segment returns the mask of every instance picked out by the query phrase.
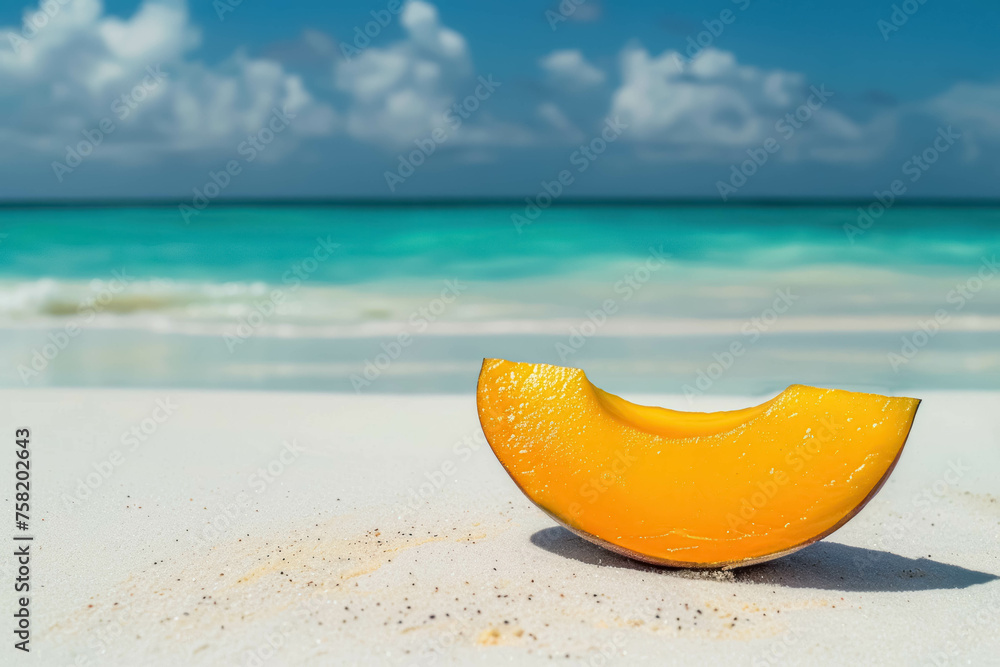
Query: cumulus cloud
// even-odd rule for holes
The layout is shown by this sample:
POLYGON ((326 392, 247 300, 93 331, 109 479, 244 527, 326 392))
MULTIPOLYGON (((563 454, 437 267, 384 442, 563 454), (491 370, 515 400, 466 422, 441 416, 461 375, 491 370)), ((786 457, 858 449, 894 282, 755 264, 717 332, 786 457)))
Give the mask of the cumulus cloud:
POLYGON ((351 106, 347 113, 346 130, 357 139, 393 145, 408 143, 438 127, 450 127, 445 115, 456 99, 455 87, 472 73, 472 64, 466 41, 460 34, 442 25, 436 7, 420 0, 412 0, 404 7, 400 20, 408 38, 385 48, 368 48, 355 58, 337 64, 335 74, 337 87, 350 96, 351 106))
MULTIPOLYGON (((620 54, 620 73, 612 90, 607 73, 589 62, 578 48, 560 49, 541 56, 537 62, 549 85, 541 99, 525 98, 525 91, 474 68, 468 39, 445 24, 436 7, 425 0, 407 0, 399 16, 402 39, 363 49, 345 61, 331 38, 315 30, 305 30, 300 43, 271 50, 272 57, 252 57, 239 50, 218 62, 205 63, 195 55, 202 42, 201 30, 192 23, 184 0, 144 0, 131 16, 120 18, 107 14, 101 0, 43 2, 52 15, 38 20, 39 7, 26 11, 30 26, 0 26, 0 135, 8 165, 28 153, 60 159, 66 148, 108 116, 117 122, 113 139, 106 141, 94 158, 129 162, 155 159, 165 153, 230 152, 244 139, 264 127, 277 107, 295 116, 281 144, 294 149, 297 138, 345 133, 364 145, 399 150, 443 127, 459 161, 489 161, 495 147, 539 147, 582 142, 610 116, 627 125, 623 138, 640 158, 675 161, 731 161, 772 137, 782 144, 776 160, 858 164, 882 158, 913 115, 961 129, 970 157, 981 143, 1000 141, 1000 84, 961 83, 928 101, 907 105, 884 105, 863 122, 838 110, 839 91, 832 91, 833 102, 809 105, 815 94, 803 74, 740 63, 732 53, 707 47, 692 62, 672 50, 656 55, 638 45, 627 46, 620 54), (311 64, 314 86, 290 69, 290 62, 311 64), (521 116, 496 118, 492 112, 505 108, 521 116), (131 97, 126 118, 121 116, 123 95, 131 97), (504 104, 489 99, 497 88, 504 104)), ((267 159, 281 158, 278 148, 268 151, 267 159)))
MULTIPOLYGON (((233 148, 242 137, 261 129, 275 109, 286 109, 296 116, 290 134, 324 134, 332 131, 336 121, 332 108, 313 99, 301 79, 272 60, 251 58, 239 53, 213 67, 189 59, 190 52, 200 44, 201 32, 191 24, 185 3, 180 0, 146 0, 129 19, 106 16, 101 0, 75 0, 65 3, 42 3, 50 9, 58 8, 42 26, 28 31, 21 26, 0 27, 0 34, 10 35, 10 50, 0 50, 0 123, 4 139, 27 149, 56 152, 107 117, 116 123, 115 138, 95 156, 134 158, 138 153, 190 151, 220 147, 233 148)), ((40 9, 27 12, 30 22, 40 9)))
POLYGON ((881 153, 886 144, 885 138, 892 125, 886 115, 863 127, 826 104, 835 92, 807 86, 802 74, 781 70, 767 70, 740 64, 732 53, 708 48, 686 66, 680 53, 669 50, 656 57, 641 47, 633 46, 625 49, 621 56, 621 85, 613 95, 609 112, 628 124, 627 140, 643 142, 645 154, 663 158, 692 159, 728 158, 742 149, 759 145, 771 137, 783 144, 783 160, 808 159, 839 162, 868 160, 881 153))
POLYGON ((1000 84, 959 83, 940 95, 928 101, 925 105, 925 109, 945 122, 953 124, 964 133, 979 138, 991 140, 1000 140, 1000 84))
POLYGON ((604 72, 587 62, 580 50, 572 49, 554 51, 539 61, 540 66, 547 74, 550 80, 558 86, 572 90, 579 90, 601 85, 606 79, 604 72))
POLYGON ((450 145, 475 146, 523 146, 533 143, 534 134, 517 124, 496 119, 487 107, 489 98, 505 83, 481 72, 476 76, 466 38, 444 25, 435 6, 421 0, 408 0, 399 18, 407 37, 385 48, 370 47, 355 57, 338 63, 335 68, 335 81, 338 89, 347 94, 346 130, 349 135, 361 141, 378 144, 393 150, 412 145, 415 140, 423 140, 436 130, 443 131, 450 145))
POLYGON ((778 71, 770 73, 738 64, 732 54, 708 48, 685 71, 681 65, 680 54, 669 50, 656 58, 640 47, 629 47, 621 55, 622 86, 613 94, 611 113, 618 115, 629 125, 629 137, 638 140, 683 145, 743 146, 762 141, 766 135, 770 119, 789 104, 802 84, 802 78, 797 74, 778 71))

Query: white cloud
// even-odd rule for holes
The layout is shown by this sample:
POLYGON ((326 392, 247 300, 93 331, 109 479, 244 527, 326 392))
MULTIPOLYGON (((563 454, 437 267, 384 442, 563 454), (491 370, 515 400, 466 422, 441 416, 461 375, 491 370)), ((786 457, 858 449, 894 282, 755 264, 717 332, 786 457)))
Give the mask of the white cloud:
POLYGON ((887 115, 863 127, 812 95, 801 74, 780 70, 766 70, 739 64, 732 53, 709 48, 685 66, 683 56, 668 50, 656 58, 642 47, 627 47, 621 55, 622 84, 613 94, 610 112, 628 125, 626 140, 642 143, 643 154, 661 159, 730 159, 747 148, 759 146, 770 137, 781 143, 782 160, 809 159, 834 162, 863 161, 872 159, 883 152, 895 125, 887 115), (799 109, 808 117, 802 122, 782 120, 799 109), (808 100, 813 100, 808 111, 800 106, 808 100))
MULTIPOLYGON (((620 55, 620 83, 609 99, 593 102, 606 94, 608 75, 588 61, 579 49, 552 50, 537 63, 559 93, 521 106, 531 129, 491 113, 505 106, 481 97, 456 131, 454 105, 469 99, 480 85, 467 39, 443 23, 436 7, 425 0, 408 0, 398 18, 405 37, 382 48, 369 47, 350 60, 341 60, 331 39, 311 29, 302 38, 319 63, 331 63, 344 114, 316 97, 304 80, 275 58, 252 57, 238 51, 220 62, 204 63, 193 55, 202 42, 201 31, 192 24, 184 0, 145 0, 130 17, 120 18, 107 14, 101 0, 74 0, 45 4, 59 9, 42 27, 21 36, 21 25, 0 28, 0 137, 8 163, 28 152, 61 159, 66 146, 109 116, 116 121, 115 135, 95 153, 95 159, 146 160, 169 152, 232 151, 248 135, 264 127, 275 107, 295 113, 289 136, 325 136, 341 130, 360 142, 398 149, 440 127, 448 130, 448 141, 480 159, 495 159, 488 148, 537 146, 579 142, 609 114, 629 125, 623 136, 642 158, 678 161, 729 161, 775 136, 782 138, 778 160, 854 163, 879 159, 895 139, 898 120, 915 113, 961 129, 970 156, 980 142, 1000 140, 1000 84, 961 83, 928 101, 886 111, 862 123, 836 110, 838 97, 813 112, 791 137, 780 137, 776 124, 804 103, 811 92, 802 74, 741 64, 733 54, 708 47, 691 63, 673 50, 656 55, 639 46, 627 46, 620 55), (161 69, 166 75, 122 121, 112 106, 148 77, 149 67, 161 69), (593 91, 568 108, 566 92, 593 91)), ((525 95, 504 81, 497 96, 525 95)), ((275 148, 267 158, 282 154, 275 148)), ((291 148, 298 142, 281 140, 291 148)))
POLYGON ((404 9, 402 17, 402 23, 407 30, 413 42, 429 52, 434 53, 445 59, 460 60, 466 59, 468 55, 465 39, 458 33, 441 25, 436 7, 428 3, 417 0, 411 0, 404 9))
POLYGON ((0 27, 0 34, 18 34, 10 51, 0 49, 0 119, 0 136, 25 149, 59 153, 69 143, 81 140, 80 132, 97 127, 102 118, 115 121, 114 139, 93 154, 98 159, 223 147, 231 151, 247 134, 259 131, 275 108, 287 108, 297 115, 288 133, 302 135, 331 133, 336 121, 333 109, 314 100, 299 77, 289 73, 276 61, 249 58, 239 52, 217 66, 208 66, 188 58, 189 52, 200 44, 200 31, 191 25, 185 3, 180 0, 146 0, 129 19, 105 16, 101 0, 73 0, 65 4, 45 3, 61 8, 43 26, 22 36, 21 26, 0 27), (131 99, 127 117, 121 118, 121 97, 138 90, 142 99, 131 99), (162 71, 163 78, 150 78, 149 71, 162 71))
POLYGON ((577 90, 589 88, 602 84, 606 78, 603 72, 586 61, 581 51, 574 49, 554 51, 539 61, 539 64, 553 82, 562 87, 573 90, 577 90))
POLYGON ((622 85, 613 95, 611 111, 629 125, 628 135, 631 139, 683 145, 745 146, 766 138, 770 119, 776 118, 803 82, 798 74, 780 72, 766 73, 751 67, 739 66, 731 53, 707 49, 690 66, 689 72, 682 69, 680 55, 671 50, 653 58, 645 49, 630 47, 621 56, 622 85))
POLYGON ((403 9, 400 21, 407 34, 407 38, 384 49, 370 47, 355 58, 337 64, 335 74, 337 87, 351 97, 351 106, 347 114, 347 130, 350 135, 361 140, 391 145, 405 144, 423 136, 435 128, 449 128, 446 114, 456 99, 455 87, 472 73, 472 65, 466 41, 460 34, 442 25, 435 7, 420 0, 410 0, 403 9))
POLYGON ((945 122, 954 124, 957 129, 967 135, 994 140, 1000 139, 1000 84, 959 83, 940 95, 927 102, 924 108, 945 122))
POLYGON ((584 139, 582 132, 576 127, 556 104, 547 102, 540 105, 538 109, 538 115, 541 118, 564 139, 571 143, 577 143, 584 139))
POLYGON ((200 39, 199 33, 188 25, 186 7, 181 2, 145 2, 130 20, 123 21, 115 17, 109 17, 96 23, 96 31, 108 53, 115 59, 125 61, 144 60, 148 62, 169 59, 179 56, 186 49, 197 44, 200 39))
POLYGON ((370 47, 354 58, 337 64, 335 70, 336 87, 348 95, 350 101, 346 116, 346 132, 356 139, 394 149, 411 146, 416 139, 424 140, 438 128, 446 132, 448 145, 473 146, 523 146, 533 143, 534 135, 519 125, 494 118, 487 107, 492 94, 507 94, 504 82, 496 82, 492 76, 481 72, 476 76, 467 42, 461 34, 443 25, 435 6, 421 0, 409 0, 403 9, 400 21, 407 34, 406 38, 385 48, 370 47))
POLYGON ((831 163, 852 163, 871 162, 885 155, 896 136, 898 122, 897 115, 892 112, 883 112, 864 124, 857 123, 835 109, 825 107, 816 113, 799 132, 789 140, 782 142, 782 159, 792 161, 800 159, 831 163))
POLYGON ((249 58, 240 52, 218 66, 210 69, 200 65, 185 65, 178 68, 178 82, 165 92, 163 104, 150 110, 148 123, 173 140, 173 150, 197 150, 199 146, 222 144, 228 147, 263 128, 276 109, 288 111, 295 115, 289 131, 300 136, 328 135, 336 125, 336 115, 330 106, 315 101, 299 76, 287 73, 276 61, 249 58))

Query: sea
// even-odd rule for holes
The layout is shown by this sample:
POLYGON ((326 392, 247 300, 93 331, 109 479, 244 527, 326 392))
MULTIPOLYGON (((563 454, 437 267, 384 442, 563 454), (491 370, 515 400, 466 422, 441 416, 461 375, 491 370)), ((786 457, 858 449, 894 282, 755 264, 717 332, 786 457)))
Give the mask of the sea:
POLYGON ((796 383, 899 394, 928 389, 1000 389, 1000 208, 983 206, 778 205, 729 206, 595 203, 526 210, 523 203, 403 205, 212 205, 185 220, 175 206, 0 206, 0 387, 145 387, 369 393, 473 393, 483 357, 582 367, 593 382, 613 393, 764 395, 796 383))

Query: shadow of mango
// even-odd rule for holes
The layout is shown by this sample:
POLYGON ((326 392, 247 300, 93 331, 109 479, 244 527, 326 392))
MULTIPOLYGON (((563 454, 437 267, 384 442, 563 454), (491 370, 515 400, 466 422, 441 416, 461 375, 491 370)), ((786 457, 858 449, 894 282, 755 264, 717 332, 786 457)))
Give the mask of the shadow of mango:
MULTIPOLYGON (((732 581, 795 588, 808 588, 846 592, 877 591, 913 591, 962 588, 992 582, 999 576, 925 558, 908 558, 884 551, 856 547, 828 541, 820 541, 800 551, 777 560, 733 570, 732 581)), ((587 542, 561 527, 552 527, 535 532, 530 539, 532 544, 548 552, 589 565, 656 572, 666 575, 687 574, 691 571, 653 566, 626 558, 587 542)))

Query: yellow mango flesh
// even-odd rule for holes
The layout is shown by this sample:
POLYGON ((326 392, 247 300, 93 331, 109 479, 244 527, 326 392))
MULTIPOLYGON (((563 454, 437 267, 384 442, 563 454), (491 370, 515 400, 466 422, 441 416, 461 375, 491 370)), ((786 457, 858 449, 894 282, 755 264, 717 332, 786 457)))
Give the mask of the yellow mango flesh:
POLYGON ((831 533, 858 512, 887 479, 905 443, 920 400, 793 385, 763 405, 731 412, 691 413, 636 405, 594 387, 579 369, 487 359, 482 366, 477 395, 480 422, 494 453, 522 491, 553 518, 585 538, 632 557, 654 563, 690 567, 713 567, 745 565, 790 553, 831 533))

